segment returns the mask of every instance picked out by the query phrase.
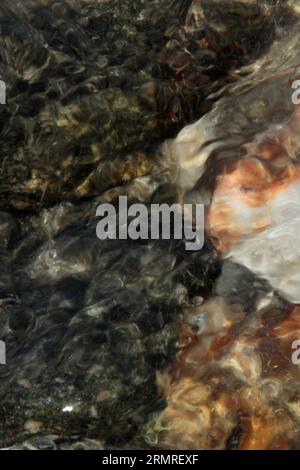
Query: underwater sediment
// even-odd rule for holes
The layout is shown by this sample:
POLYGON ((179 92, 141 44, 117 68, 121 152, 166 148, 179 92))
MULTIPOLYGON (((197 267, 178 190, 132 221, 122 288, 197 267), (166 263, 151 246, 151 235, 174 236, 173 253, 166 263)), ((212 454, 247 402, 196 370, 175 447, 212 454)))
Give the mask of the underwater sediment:
POLYGON ((299 190, 299 109, 292 101, 293 82, 299 78, 299 1, 209 0, 172 1, 88 0, 4 0, 0 7, 0 77, 7 85, 7 103, 1 106, 0 201, 0 339, 6 343, 6 365, 0 365, 0 447, 29 448, 91 448, 124 447, 179 449, 299 449, 299 366, 292 362, 293 342, 300 339, 298 214, 299 190), (131 202, 156 203, 191 202, 207 204, 205 245, 201 251, 187 252, 181 240, 97 240, 95 210, 100 203, 117 203, 119 195, 126 195, 131 202))

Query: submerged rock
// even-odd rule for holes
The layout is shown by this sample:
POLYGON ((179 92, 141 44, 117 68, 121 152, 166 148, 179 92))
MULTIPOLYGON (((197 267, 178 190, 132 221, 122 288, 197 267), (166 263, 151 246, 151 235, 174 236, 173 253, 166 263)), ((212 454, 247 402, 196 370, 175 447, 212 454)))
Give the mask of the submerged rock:
POLYGON ((175 141, 168 144, 166 148, 169 158, 177 163, 177 179, 185 198, 208 203, 207 231, 224 258, 229 258, 245 266, 267 281, 289 301, 299 303, 298 274, 298 251, 297 246, 298 230, 299 176, 299 143, 298 134, 299 114, 298 107, 292 101, 293 90, 292 85, 299 75, 298 33, 299 27, 295 26, 271 47, 268 53, 249 66, 240 70, 241 79, 223 90, 223 96, 209 113, 195 123, 182 130, 175 141))
POLYGON ((178 8, 170 8, 170 2, 151 0, 126 1, 68 0, 62 3, 55 0, 20 2, 16 0, 3 1, 0 8, 0 76, 7 85, 7 103, 1 109, 0 207, 36 210, 63 200, 93 196, 115 185, 116 181, 120 184, 152 171, 147 152, 153 153, 156 145, 169 133, 176 131, 185 121, 200 113, 198 106, 202 97, 209 93, 210 86, 206 72, 188 52, 188 44, 181 44, 175 55, 183 53, 183 62, 174 67, 168 66, 160 54, 170 41, 168 28, 177 30, 179 25, 184 23, 184 17, 178 15, 178 8), (183 80, 179 73, 180 65, 189 65, 192 59, 194 66, 190 78, 183 80), (129 165, 125 155, 142 150, 143 158, 129 165), (114 168, 106 182, 106 168, 113 160, 114 168), (128 173, 124 178, 125 165, 128 173))

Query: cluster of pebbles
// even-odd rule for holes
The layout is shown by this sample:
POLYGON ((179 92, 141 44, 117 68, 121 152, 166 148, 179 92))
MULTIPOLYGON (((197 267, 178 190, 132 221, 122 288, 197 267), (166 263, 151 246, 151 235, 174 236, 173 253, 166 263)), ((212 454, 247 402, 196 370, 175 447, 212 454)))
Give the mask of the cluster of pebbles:
POLYGON ((299 370, 291 361, 291 344, 299 329, 299 300, 297 290, 298 250, 283 252, 269 262, 276 247, 292 246, 282 225, 294 240, 297 234, 298 168, 297 108, 291 102, 291 84, 299 74, 299 2, 290 0, 109 0, 2 0, 0 7, 0 77, 7 85, 7 104, 0 107, 0 339, 7 344, 6 365, 0 366, 0 446, 18 449, 123 448, 127 446, 188 449, 237 448, 299 448, 299 370), (149 203, 188 201, 206 203, 208 208, 205 247, 199 252, 186 252, 182 241, 99 241, 96 237, 96 208, 101 202, 116 202, 119 195, 127 195, 130 201, 149 203), (259 246, 259 255, 253 257, 253 246, 259 246))

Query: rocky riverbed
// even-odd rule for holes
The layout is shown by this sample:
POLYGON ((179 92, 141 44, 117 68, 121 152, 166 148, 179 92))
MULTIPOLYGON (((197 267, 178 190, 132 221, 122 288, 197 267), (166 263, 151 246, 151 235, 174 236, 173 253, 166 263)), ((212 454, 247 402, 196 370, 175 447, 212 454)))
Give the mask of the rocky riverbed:
POLYGON ((0 366, 0 447, 55 449, 78 448, 255 449, 299 448, 299 365, 291 363, 293 341, 300 339, 298 282, 299 274, 298 234, 299 112, 292 101, 292 84, 299 76, 300 3, 295 0, 146 0, 3 0, 0 7, 0 78, 6 83, 6 104, 0 106, 0 339, 6 343, 6 364, 0 366), (99 240, 96 236, 96 209, 102 202, 116 204, 122 194, 132 203, 206 203, 206 239, 202 250, 189 252, 181 240, 99 240))

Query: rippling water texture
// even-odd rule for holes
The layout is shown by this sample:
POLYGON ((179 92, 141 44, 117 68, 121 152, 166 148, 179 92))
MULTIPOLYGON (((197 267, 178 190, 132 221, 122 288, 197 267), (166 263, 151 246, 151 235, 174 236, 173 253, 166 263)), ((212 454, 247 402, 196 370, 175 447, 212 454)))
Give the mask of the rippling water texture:
POLYGON ((7 345, 7 365, 0 365, 0 446, 19 448, 129 448, 200 449, 291 449, 300 447, 300 369, 292 360, 292 341, 300 339, 300 275, 299 212, 300 194, 299 141, 300 108, 292 102, 293 82, 300 78, 300 2, 291 0, 186 0, 168 2, 161 0, 2 0, 0 7, 0 77, 7 85, 7 104, 0 107, 0 337, 7 345), (154 203, 193 202, 206 203, 206 240, 202 251, 187 252, 182 241, 113 240, 101 241, 96 238, 96 207, 103 202, 117 203, 119 195, 127 195, 130 202, 154 203))

